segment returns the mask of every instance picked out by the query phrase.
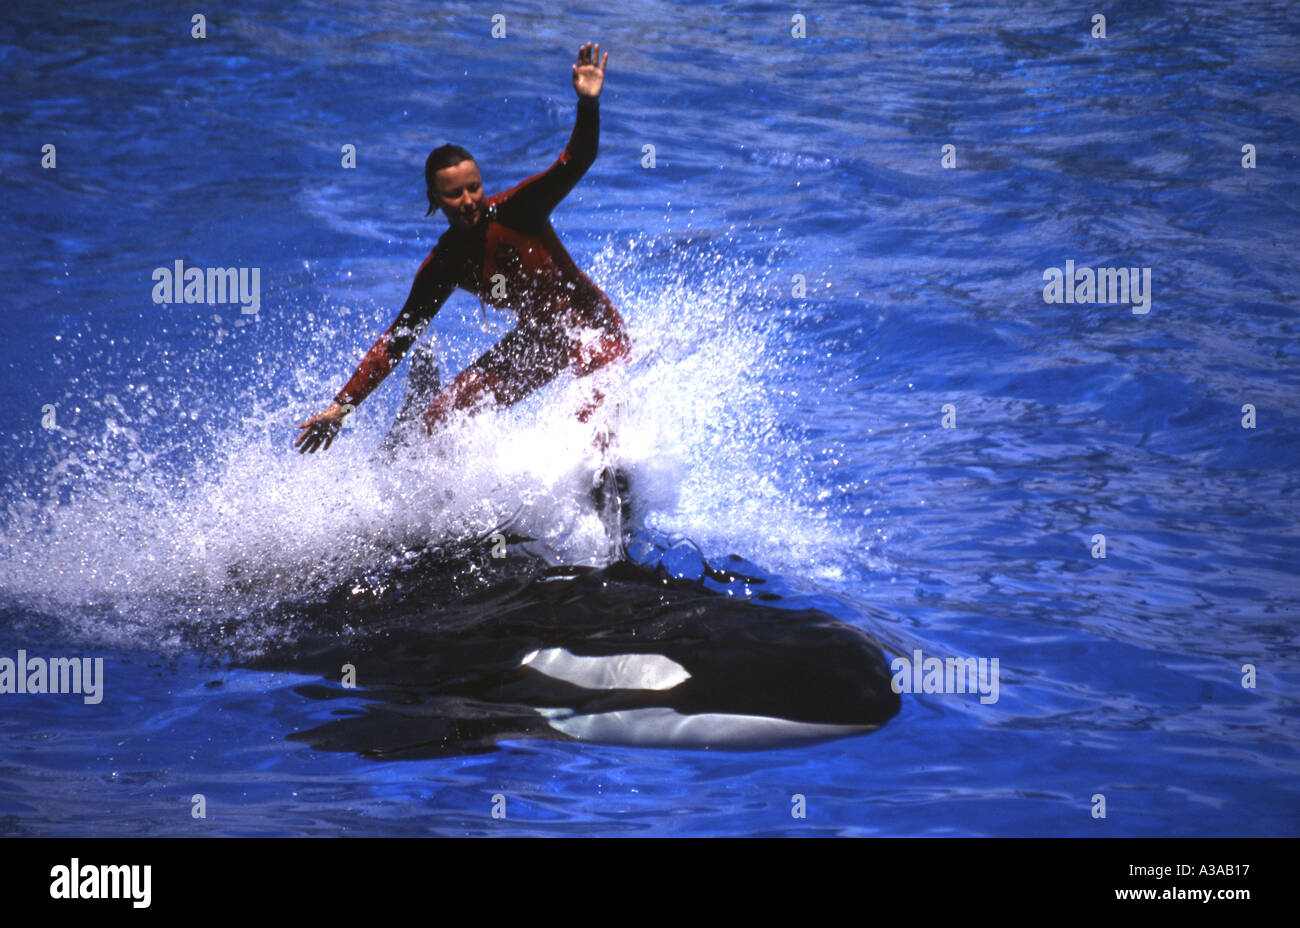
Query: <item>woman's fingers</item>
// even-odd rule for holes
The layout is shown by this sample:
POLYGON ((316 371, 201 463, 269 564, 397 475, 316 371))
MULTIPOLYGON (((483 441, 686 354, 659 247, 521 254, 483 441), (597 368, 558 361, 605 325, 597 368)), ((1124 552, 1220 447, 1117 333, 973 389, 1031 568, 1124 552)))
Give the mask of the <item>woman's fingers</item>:
POLYGON ((304 431, 293 442, 294 446, 299 448, 299 453, 315 453, 324 443, 324 450, 328 449, 341 428, 341 420, 331 417, 328 412, 316 415, 296 426, 304 431))
POLYGON ((337 429, 318 424, 313 424, 296 439, 294 443, 299 449, 299 453, 315 453, 325 439, 329 439, 325 443, 326 450, 332 442, 333 438, 337 433, 337 429))
POLYGON ((305 443, 313 434, 313 430, 311 426, 311 420, 308 420, 297 427, 304 430, 296 438, 293 443, 294 447, 298 447, 301 453, 307 451, 307 446, 305 443))

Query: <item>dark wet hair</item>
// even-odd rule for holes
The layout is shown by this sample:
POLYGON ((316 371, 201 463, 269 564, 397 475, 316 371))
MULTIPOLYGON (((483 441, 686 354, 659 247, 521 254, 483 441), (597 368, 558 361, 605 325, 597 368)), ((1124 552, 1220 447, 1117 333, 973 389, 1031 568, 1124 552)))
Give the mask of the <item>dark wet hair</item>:
POLYGON ((426 191, 430 206, 429 210, 425 215, 431 215, 438 207, 435 185, 435 175, 437 171, 457 165, 466 160, 471 161, 475 160, 467 150, 460 146, 449 144, 444 144, 431 152, 426 161, 425 171, 426 183, 426 191))

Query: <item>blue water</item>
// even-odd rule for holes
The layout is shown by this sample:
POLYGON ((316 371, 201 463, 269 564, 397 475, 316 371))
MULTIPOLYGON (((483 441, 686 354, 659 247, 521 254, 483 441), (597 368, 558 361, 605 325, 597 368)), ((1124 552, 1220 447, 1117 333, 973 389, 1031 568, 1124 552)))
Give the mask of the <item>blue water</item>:
MULTIPOLYGON (((0 833, 47 835, 771 835, 1294 835, 1297 831, 1300 376, 1297 299, 1300 14, 1291 3, 1111 3, 1105 39, 1091 37, 1091 10, 1063 2, 808 6, 806 39, 792 38, 790 7, 628 1, 577 15, 534 1, 509 5, 504 39, 491 38, 493 7, 253 2, 210 11, 206 39, 190 38, 190 14, 110 1, 10 7, 0 27, 5 336, 0 363, 0 652, 103 657, 105 699, 0 694, 0 833), (445 140, 469 147, 494 193, 549 165, 572 127, 571 55, 589 38, 610 50, 599 160, 553 218, 571 253, 623 311, 639 348, 623 388, 622 453, 640 487, 647 530, 691 539, 713 560, 734 552, 762 567, 790 605, 814 605, 865 629, 893 651, 1000 659, 1000 698, 915 694, 880 732, 816 746, 748 754, 518 740, 473 757, 393 763, 314 751, 285 739, 338 709, 297 692, 314 679, 233 669, 228 653, 254 655, 293 630, 242 619, 372 562, 377 546, 486 524, 522 504, 524 525, 572 561, 596 563, 599 531, 574 491, 589 454, 564 380, 514 409, 456 426, 457 472, 415 462, 388 473, 367 461, 401 396, 400 372, 374 394, 328 453, 294 455, 295 423, 324 408, 404 300, 415 270, 446 222, 424 217, 423 158, 445 140), (152 302, 152 270, 185 265, 261 268, 261 309, 152 302), (1045 303, 1042 272, 1066 264, 1152 268, 1152 306, 1045 303), (239 593, 221 583, 233 564, 257 581, 239 593), (508 797, 507 819, 490 818, 495 793, 508 797), (356 169, 340 166, 342 145, 356 145, 356 169), (791 817, 794 793, 807 797, 807 819, 791 817), (207 797, 207 819, 192 818, 192 795, 207 797)), ((457 293, 431 328, 449 373, 463 368, 511 325, 457 293)))

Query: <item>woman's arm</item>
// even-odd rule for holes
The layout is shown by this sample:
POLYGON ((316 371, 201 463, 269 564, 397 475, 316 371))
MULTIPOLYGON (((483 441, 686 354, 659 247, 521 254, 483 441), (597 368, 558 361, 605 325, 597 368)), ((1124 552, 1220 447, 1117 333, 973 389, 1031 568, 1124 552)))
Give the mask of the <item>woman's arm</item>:
POLYGON ((439 248, 435 248, 418 271, 407 301, 392 324, 371 347, 352 376, 327 409, 298 425, 303 431, 294 442, 301 453, 314 452, 321 447, 328 449, 347 415, 384 380, 430 323, 457 285, 455 277, 439 248))
POLYGON ((547 170, 524 181, 507 192, 500 205, 503 215, 521 225, 528 225, 528 219, 544 219, 563 200, 594 162, 598 150, 599 132, 599 112, 598 99, 602 89, 608 52, 600 62, 599 46, 589 43, 578 50, 578 63, 573 66, 573 86, 579 98, 575 125, 568 144, 557 160, 547 170))

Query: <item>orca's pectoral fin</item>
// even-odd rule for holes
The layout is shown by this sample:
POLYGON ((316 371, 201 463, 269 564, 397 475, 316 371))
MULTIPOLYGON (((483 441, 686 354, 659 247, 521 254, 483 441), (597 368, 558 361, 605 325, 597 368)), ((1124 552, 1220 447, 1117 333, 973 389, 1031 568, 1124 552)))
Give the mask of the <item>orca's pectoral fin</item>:
POLYGON ((410 352, 409 368, 403 400, 393 423, 378 449, 386 460, 391 460, 398 447, 406 443, 418 419, 441 389, 440 373, 435 349, 429 344, 420 342, 410 352))

